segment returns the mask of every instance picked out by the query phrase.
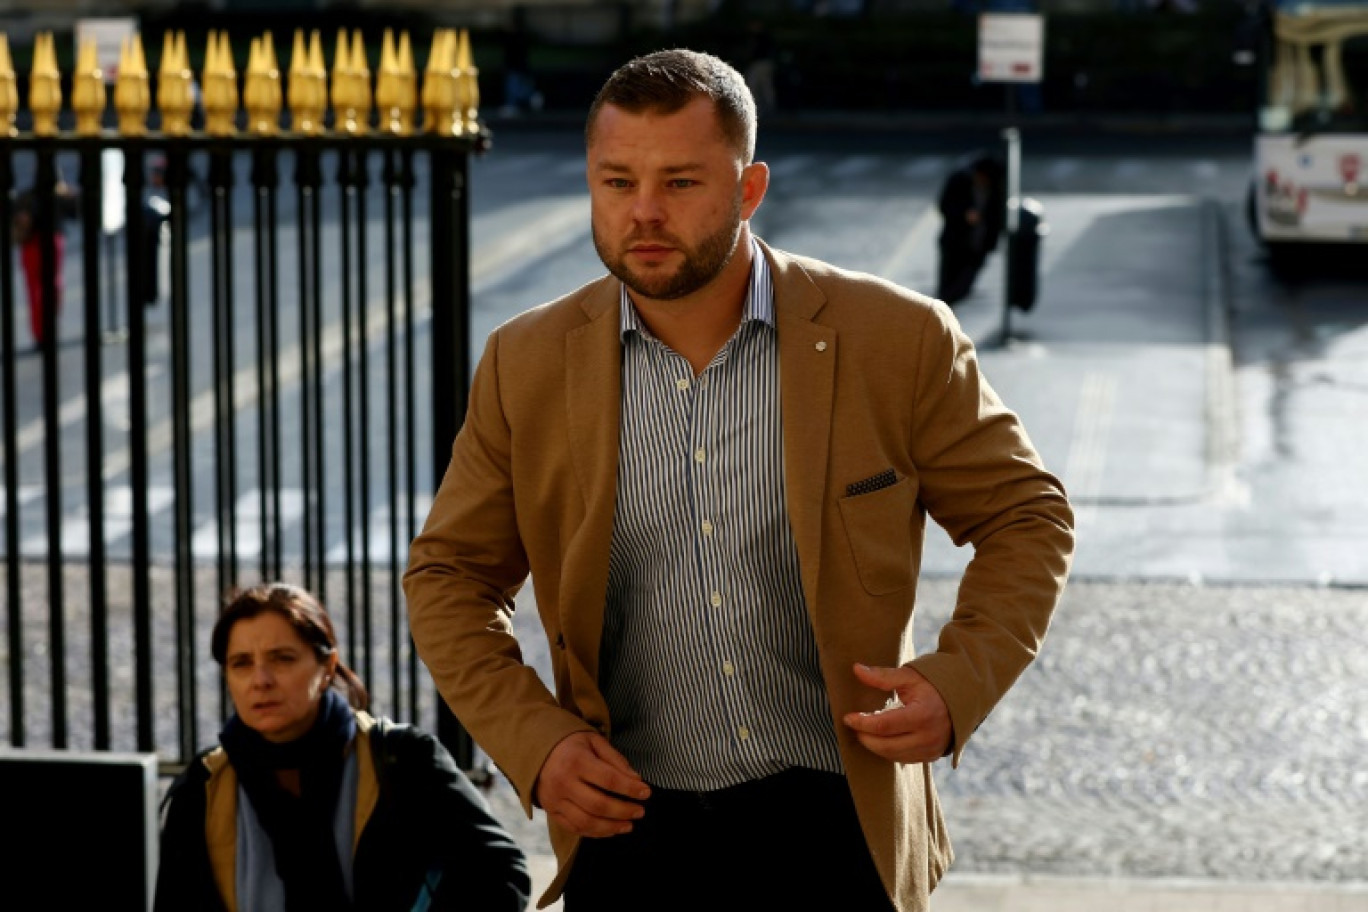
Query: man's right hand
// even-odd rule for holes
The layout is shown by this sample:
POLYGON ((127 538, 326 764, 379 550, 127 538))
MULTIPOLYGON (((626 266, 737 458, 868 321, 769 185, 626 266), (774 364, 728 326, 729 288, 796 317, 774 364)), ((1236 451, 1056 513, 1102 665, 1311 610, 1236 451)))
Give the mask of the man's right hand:
POLYGON ((650 788, 604 737, 596 733, 580 732, 568 736, 556 744, 547 758, 534 787, 535 800, 558 825, 578 835, 592 837, 606 837, 630 832, 633 820, 643 817, 644 809, 639 802, 649 797, 650 788))

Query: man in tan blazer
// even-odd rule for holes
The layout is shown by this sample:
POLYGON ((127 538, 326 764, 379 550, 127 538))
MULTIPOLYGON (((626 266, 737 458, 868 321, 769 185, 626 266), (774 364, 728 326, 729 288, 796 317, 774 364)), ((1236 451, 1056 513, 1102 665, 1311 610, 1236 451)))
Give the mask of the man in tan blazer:
POLYGON ((1073 548, 1072 514, 1060 483, 1044 469, 1024 429, 983 378, 972 346, 944 304, 877 279, 769 248, 750 234, 748 221, 765 197, 769 169, 754 159, 755 107, 741 75, 714 56, 666 50, 629 62, 609 79, 588 114, 587 164, 595 245, 611 275, 514 319, 490 335, 448 469, 422 534, 413 543, 405 584, 413 638, 445 701, 518 791, 526 811, 544 808, 561 869, 540 904, 564 894, 567 911, 758 908, 920 911, 952 858, 930 765, 946 755, 957 765, 968 739, 1038 652, 1067 575, 1073 548), (936 648, 917 656, 910 631, 927 514, 975 552, 936 648), (554 695, 523 660, 509 620, 515 594, 530 573, 553 658, 554 695))

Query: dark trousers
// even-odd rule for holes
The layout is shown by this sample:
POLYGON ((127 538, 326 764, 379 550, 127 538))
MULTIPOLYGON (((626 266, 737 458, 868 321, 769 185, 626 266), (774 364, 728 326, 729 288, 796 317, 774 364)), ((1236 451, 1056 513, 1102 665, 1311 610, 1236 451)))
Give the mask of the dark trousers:
POLYGON ((791 912, 890 912, 893 907, 881 883, 861 831, 846 780, 840 775, 803 769, 792 769, 766 778, 714 792, 681 792, 654 787, 643 817, 628 835, 583 840, 565 890, 565 912, 693 912, 736 912, 760 910, 791 912))

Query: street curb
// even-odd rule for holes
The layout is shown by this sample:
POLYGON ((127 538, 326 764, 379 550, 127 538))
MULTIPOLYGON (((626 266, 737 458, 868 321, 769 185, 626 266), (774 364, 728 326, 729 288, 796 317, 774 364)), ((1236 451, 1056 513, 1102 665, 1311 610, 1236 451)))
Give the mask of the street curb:
POLYGON ((1235 475, 1239 449, 1239 432, 1230 325, 1231 307, 1229 286, 1230 246, 1224 211, 1217 200, 1207 197, 1202 200, 1204 281, 1205 341, 1206 348, 1205 377, 1206 454, 1209 497, 1219 503, 1227 503, 1241 499, 1235 475))

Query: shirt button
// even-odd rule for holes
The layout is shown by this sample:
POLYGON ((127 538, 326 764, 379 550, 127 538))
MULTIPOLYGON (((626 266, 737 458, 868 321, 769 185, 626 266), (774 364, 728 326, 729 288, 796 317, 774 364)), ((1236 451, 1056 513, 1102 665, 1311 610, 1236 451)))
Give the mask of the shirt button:
POLYGON ((750 735, 749 729, 745 725, 738 727, 737 732, 738 738, 742 741, 746 741, 750 735))
POLYGON ((697 463, 701 463, 705 462, 706 456, 706 451, 702 448, 697 448, 694 453, 694 458, 697 463))
POLYGON ((701 527, 702 533, 706 536, 711 536, 714 530, 714 526, 711 521, 706 519, 702 521, 701 527))
POLYGON ((733 663, 729 661, 724 661, 722 667, 723 674, 729 677, 733 675, 735 670, 733 663))
POLYGON ((722 598, 719 592, 713 591, 710 597, 711 606, 718 607, 722 604, 722 598))
POLYGON ((675 381, 676 388, 680 391, 687 391, 690 386, 690 381, 685 378, 680 378, 675 381))

